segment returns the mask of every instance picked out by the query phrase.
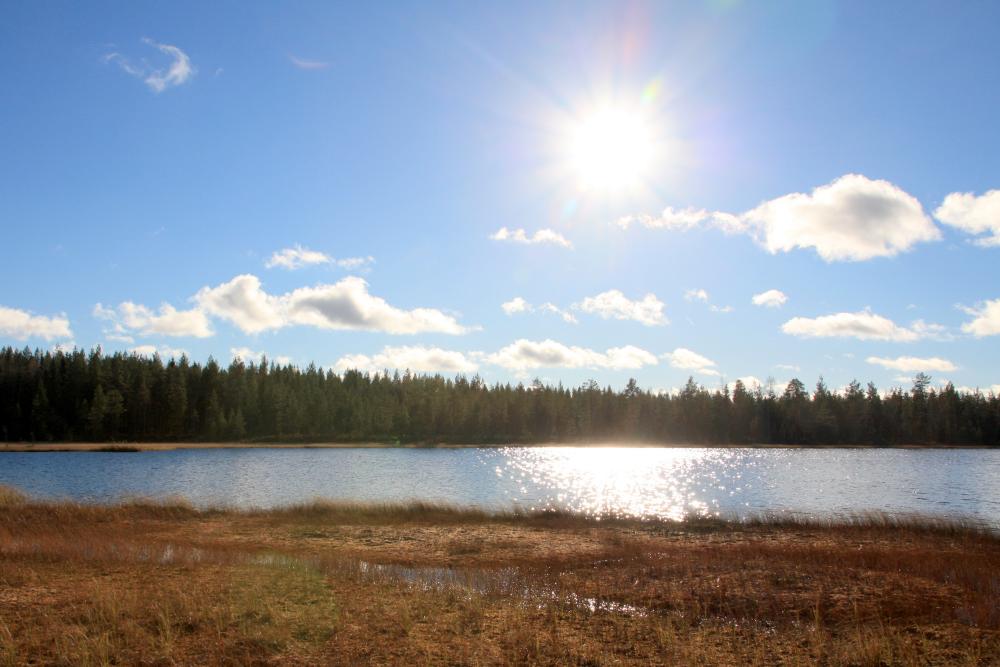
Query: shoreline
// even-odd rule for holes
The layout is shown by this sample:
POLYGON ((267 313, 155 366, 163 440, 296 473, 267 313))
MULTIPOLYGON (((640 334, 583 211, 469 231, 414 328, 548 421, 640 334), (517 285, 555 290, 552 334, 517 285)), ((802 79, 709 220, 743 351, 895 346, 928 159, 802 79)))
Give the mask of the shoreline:
POLYGON ((270 443, 260 442, 126 442, 104 443, 87 442, 41 443, 16 442, 0 444, 0 452, 110 452, 133 453, 151 451, 218 449, 497 449, 509 447, 530 448, 570 447, 587 448, 638 448, 770 449, 906 449, 989 450, 998 448, 985 445, 914 444, 884 446, 848 444, 812 445, 788 444, 701 444, 586 442, 514 443, 492 444, 428 443, 336 442, 295 443, 281 442, 270 443))

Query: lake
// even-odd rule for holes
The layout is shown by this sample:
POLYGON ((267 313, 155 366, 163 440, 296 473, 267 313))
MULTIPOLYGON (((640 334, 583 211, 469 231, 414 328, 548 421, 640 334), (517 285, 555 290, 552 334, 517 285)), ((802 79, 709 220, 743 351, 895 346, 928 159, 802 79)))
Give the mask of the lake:
POLYGON ((68 452, 0 452, 0 482, 40 497, 100 502, 138 496, 151 497, 182 496, 201 506, 272 507, 319 497, 357 501, 392 501, 421 500, 495 509, 560 507, 588 513, 605 512, 633 516, 679 518, 689 515, 749 515, 764 512, 787 512, 817 516, 841 515, 871 510, 978 518, 1000 525, 1000 450, 551 447, 507 447, 452 449, 189 449, 132 453, 68 452))

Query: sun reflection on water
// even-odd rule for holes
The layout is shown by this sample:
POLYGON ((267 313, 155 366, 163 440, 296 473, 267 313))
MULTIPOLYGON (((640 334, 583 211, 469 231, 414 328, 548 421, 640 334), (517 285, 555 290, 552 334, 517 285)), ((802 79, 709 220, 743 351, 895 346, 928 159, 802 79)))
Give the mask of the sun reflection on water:
POLYGON ((511 447, 500 450, 500 463, 494 467, 497 477, 509 481, 508 494, 512 501, 528 507, 565 509, 586 514, 681 519, 687 516, 719 515, 717 495, 731 494, 740 489, 739 473, 725 459, 734 455, 719 449, 695 448, 591 447, 584 448, 564 447, 526 448, 511 447))

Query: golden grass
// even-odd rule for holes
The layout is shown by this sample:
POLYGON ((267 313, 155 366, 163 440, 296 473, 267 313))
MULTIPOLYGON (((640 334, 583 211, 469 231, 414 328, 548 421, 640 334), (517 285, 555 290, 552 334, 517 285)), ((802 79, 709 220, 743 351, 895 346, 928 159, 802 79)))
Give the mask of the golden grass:
POLYGON ((983 524, 870 514, 833 522, 761 516, 749 521, 695 520, 682 523, 582 517, 564 513, 500 514, 430 504, 372 505, 319 501, 273 510, 196 509, 181 501, 134 501, 105 505, 34 501, 13 490, 0 487, 0 665, 207 664, 545 664, 554 665, 669 664, 1000 665, 1000 537, 983 524))

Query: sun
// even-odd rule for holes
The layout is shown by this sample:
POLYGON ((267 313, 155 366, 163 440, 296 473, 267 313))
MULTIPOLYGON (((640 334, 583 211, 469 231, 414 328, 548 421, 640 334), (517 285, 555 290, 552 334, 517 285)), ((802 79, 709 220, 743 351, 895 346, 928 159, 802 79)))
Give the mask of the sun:
POLYGON ((648 119, 641 111, 621 107, 607 106, 595 110, 572 122, 568 136, 567 156, 569 165, 576 177, 580 188, 586 191, 610 194, 618 194, 638 189, 647 182, 655 156, 655 137, 648 119))

